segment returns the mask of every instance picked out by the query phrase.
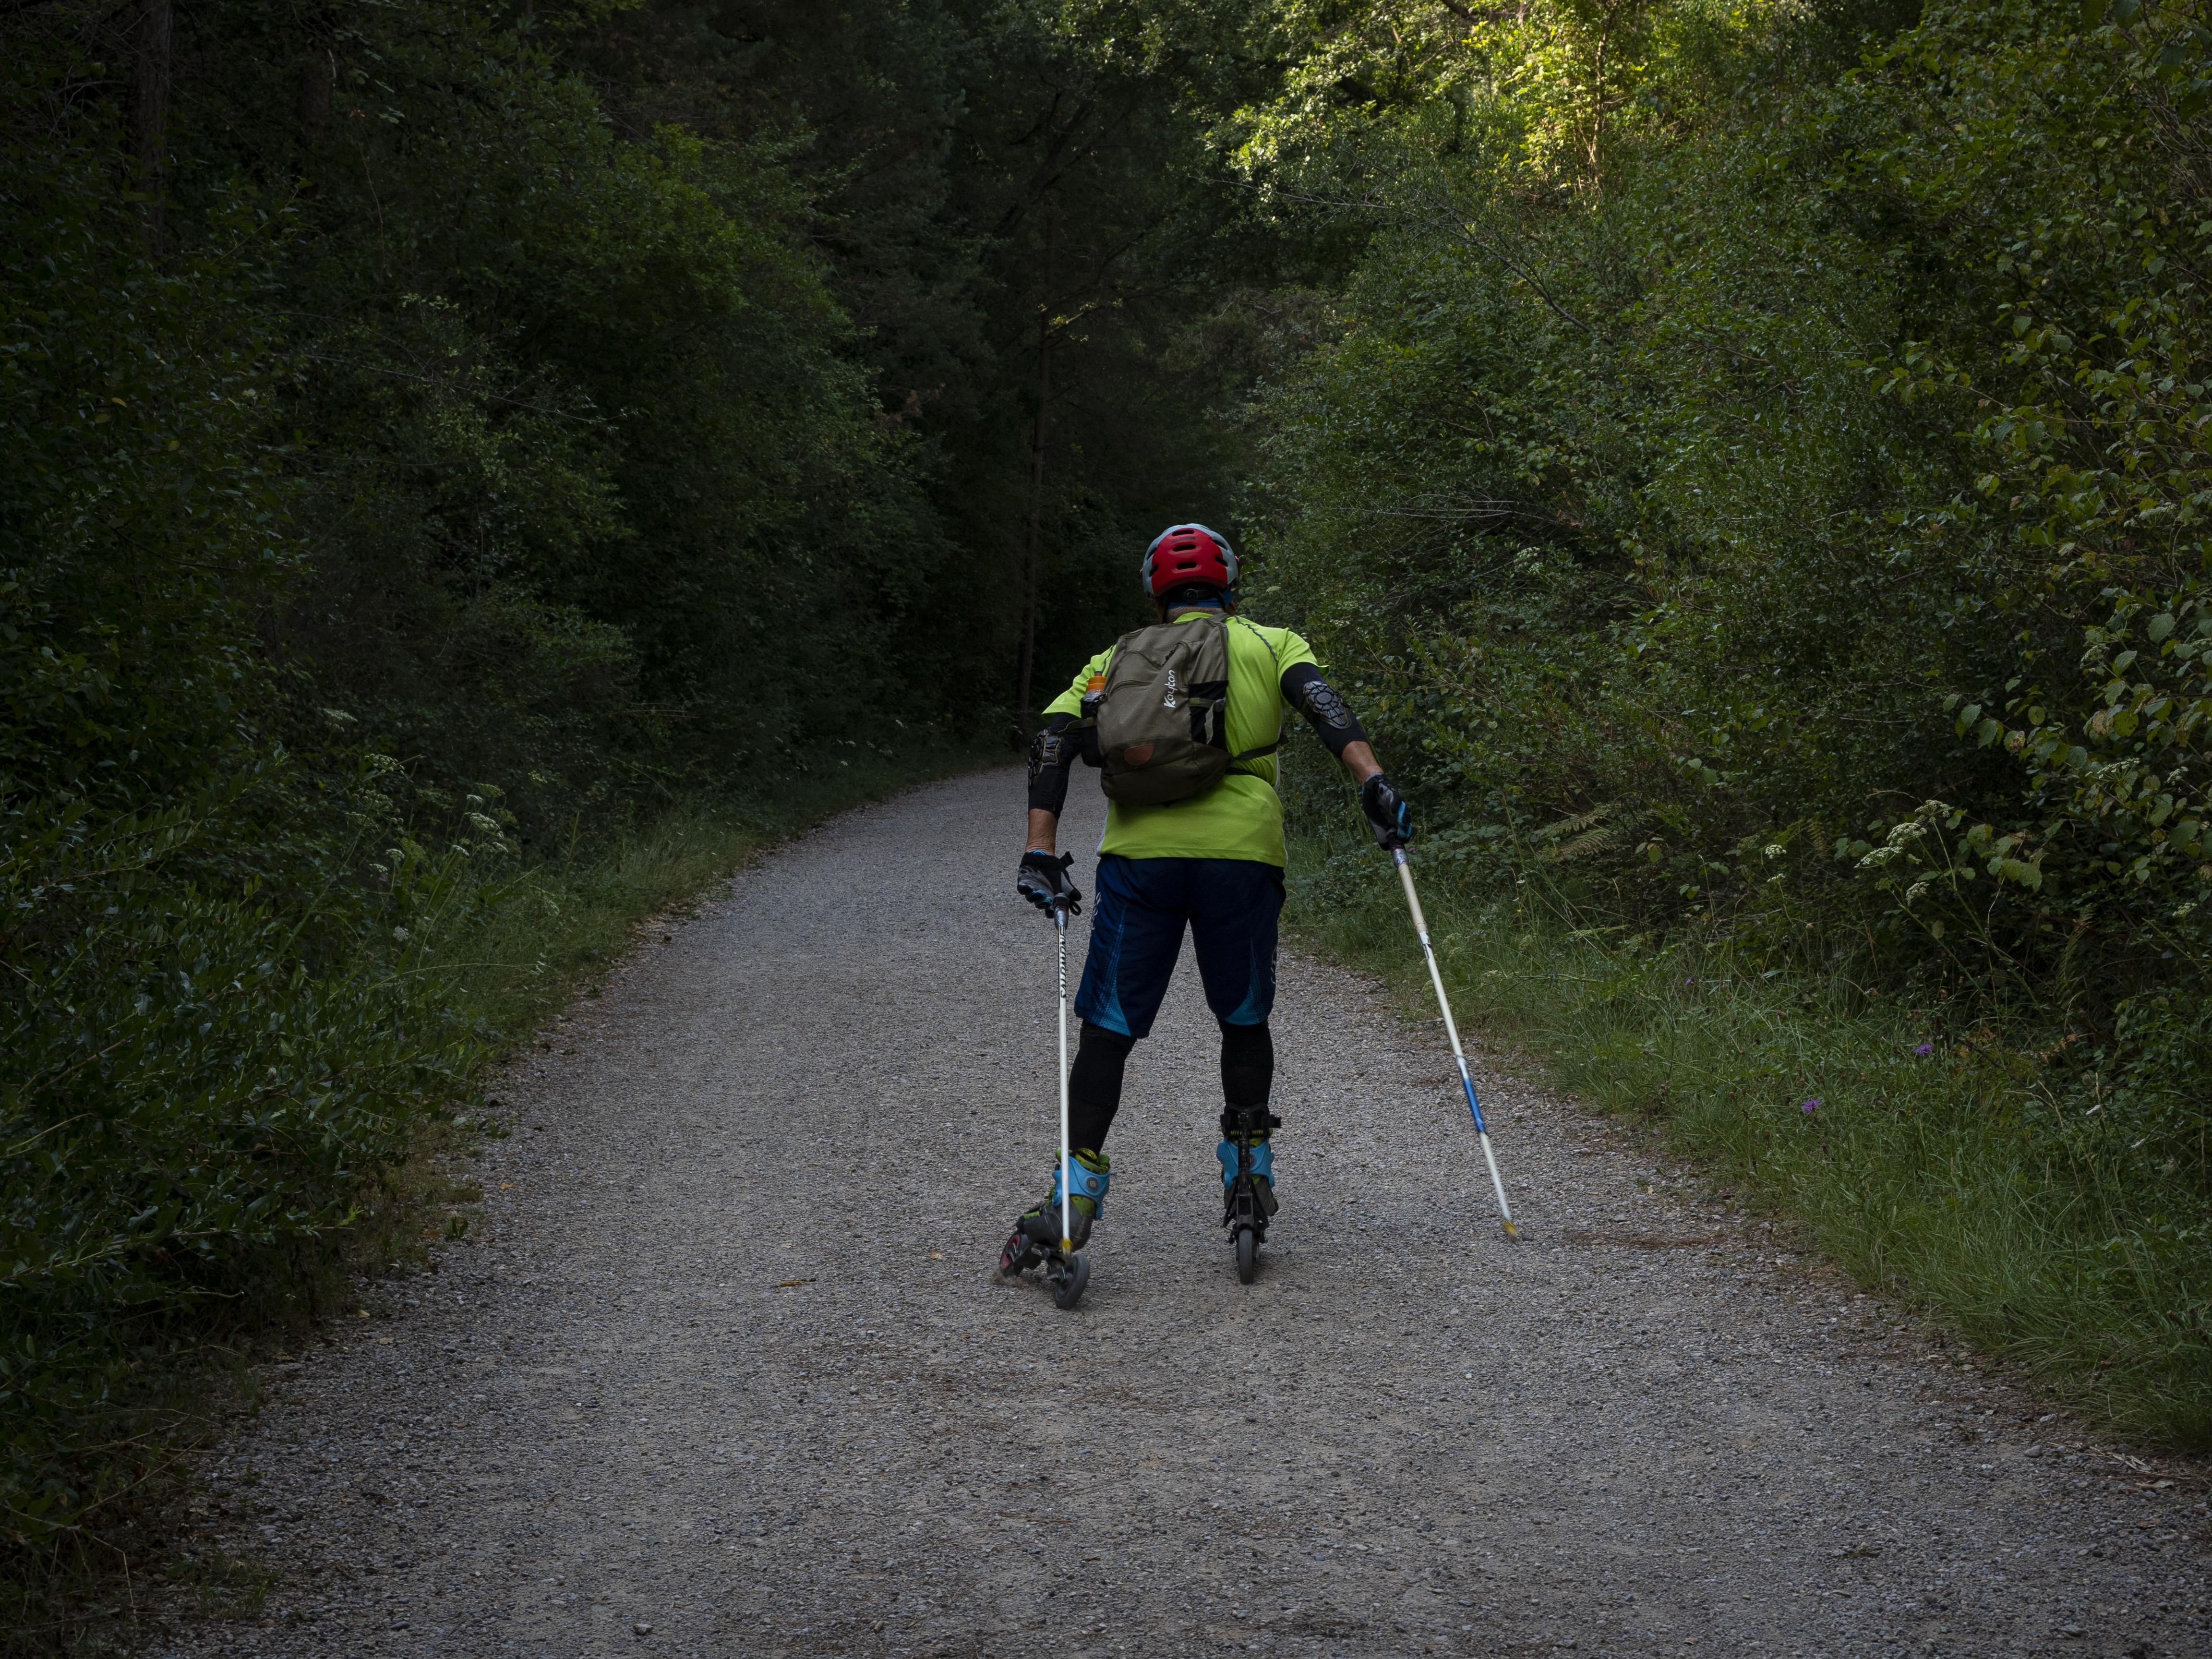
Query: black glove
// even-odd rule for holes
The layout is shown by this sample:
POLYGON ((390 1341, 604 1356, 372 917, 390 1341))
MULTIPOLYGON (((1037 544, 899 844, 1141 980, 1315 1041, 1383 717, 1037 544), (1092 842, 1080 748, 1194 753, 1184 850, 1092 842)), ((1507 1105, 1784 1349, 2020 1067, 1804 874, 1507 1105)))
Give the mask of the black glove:
POLYGON ((1368 778, 1361 790, 1361 806, 1379 845, 1389 851, 1406 846, 1413 837, 1410 806, 1384 775, 1378 772, 1368 778))
POLYGON ((1055 855, 1036 850, 1024 852, 1018 870, 1017 891, 1048 915, 1058 907, 1071 915, 1081 914, 1081 894, 1068 878, 1068 870, 1073 862, 1073 854, 1055 855))

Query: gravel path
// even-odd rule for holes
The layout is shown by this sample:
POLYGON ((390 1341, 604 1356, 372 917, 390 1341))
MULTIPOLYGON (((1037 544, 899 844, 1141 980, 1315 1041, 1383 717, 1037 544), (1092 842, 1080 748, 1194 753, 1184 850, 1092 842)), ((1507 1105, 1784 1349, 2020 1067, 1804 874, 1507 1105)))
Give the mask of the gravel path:
MULTIPOLYGON (((276 1375, 270 1408, 213 1466, 220 1538, 281 1571, 261 1622, 191 1628, 175 1653, 343 1656, 1328 1654, 2203 1654, 2212 1650, 2202 1472, 2127 1461, 1948 1356, 1612 1128, 1493 1068, 1486 1076, 1501 1154, 1527 1239, 1500 1237, 1436 1030, 1402 1024, 1374 984, 1318 962, 1286 958, 1278 1011, 1280 1216, 1257 1284, 1239 1286, 1218 1220, 1214 1037, 1187 958, 1159 1030, 1134 1057, 1090 1292, 1073 1315, 988 1271, 1012 1213, 1040 1188, 1054 1155, 1051 935, 1010 891, 1022 817, 1018 776, 1002 772, 935 786, 843 818, 738 878, 727 896, 624 967, 508 1079, 517 1131, 482 1158, 484 1213, 439 1271, 373 1289, 389 1318, 355 1321, 276 1375)), ((1098 806, 1079 787, 1068 842, 1095 846, 1098 806)))

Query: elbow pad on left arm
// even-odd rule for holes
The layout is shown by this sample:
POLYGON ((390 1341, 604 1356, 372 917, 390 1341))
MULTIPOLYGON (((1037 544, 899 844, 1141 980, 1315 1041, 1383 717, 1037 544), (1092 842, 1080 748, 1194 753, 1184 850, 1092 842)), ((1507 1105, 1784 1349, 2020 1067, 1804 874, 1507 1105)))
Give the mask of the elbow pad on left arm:
POLYGON ((1340 758, 1350 743, 1367 741, 1367 733, 1341 697, 1311 664, 1297 664, 1285 672, 1280 684, 1285 702, 1304 714, 1333 755, 1340 758))
POLYGON ((1083 746, 1075 716, 1062 714, 1053 715, 1032 738, 1029 758, 1029 805, 1031 810, 1042 810, 1059 816, 1064 808, 1071 765, 1083 746))

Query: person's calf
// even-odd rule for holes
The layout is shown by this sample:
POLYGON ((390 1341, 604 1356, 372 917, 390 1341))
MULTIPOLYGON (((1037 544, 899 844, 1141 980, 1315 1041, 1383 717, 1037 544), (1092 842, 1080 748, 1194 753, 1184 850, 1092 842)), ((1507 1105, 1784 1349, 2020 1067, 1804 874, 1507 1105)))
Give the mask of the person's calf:
POLYGON ((1100 1151, 1120 1104, 1127 1060, 1137 1039, 1086 1021, 1081 1024, 1078 1051, 1069 1073, 1070 1140, 1074 1147, 1100 1151))
POLYGON ((1224 1171, 1224 1195, 1232 1202, 1240 1171, 1249 1178, 1264 1216, 1271 1217, 1276 1212, 1271 1134, 1282 1121, 1268 1109, 1273 1070, 1272 1036, 1266 1023, 1248 1025, 1223 1023, 1221 1068, 1224 1108, 1219 1121, 1222 1139, 1216 1152, 1224 1171))
POLYGON ((1265 1021, 1252 1024, 1240 1024, 1220 1022, 1222 1042, 1220 1066, 1223 1097, 1231 1109, 1265 1107, 1269 1100, 1274 1068, 1274 1054, 1270 1028, 1265 1021))

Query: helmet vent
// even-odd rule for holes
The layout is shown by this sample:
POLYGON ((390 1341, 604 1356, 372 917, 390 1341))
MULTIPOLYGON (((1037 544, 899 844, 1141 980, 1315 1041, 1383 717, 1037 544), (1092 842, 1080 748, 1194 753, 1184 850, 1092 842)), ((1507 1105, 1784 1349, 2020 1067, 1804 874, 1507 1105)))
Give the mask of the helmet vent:
POLYGON ((1224 538, 1198 524, 1174 526, 1154 540, 1140 566, 1140 578, 1149 597, 1156 598, 1176 586, 1198 583, 1225 591, 1235 586, 1239 562, 1224 538))

